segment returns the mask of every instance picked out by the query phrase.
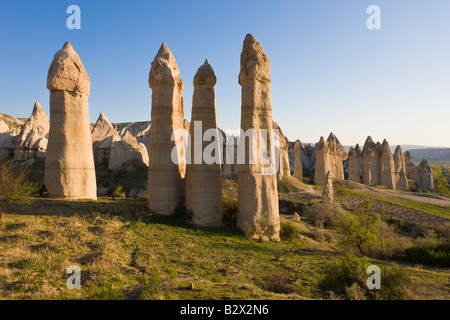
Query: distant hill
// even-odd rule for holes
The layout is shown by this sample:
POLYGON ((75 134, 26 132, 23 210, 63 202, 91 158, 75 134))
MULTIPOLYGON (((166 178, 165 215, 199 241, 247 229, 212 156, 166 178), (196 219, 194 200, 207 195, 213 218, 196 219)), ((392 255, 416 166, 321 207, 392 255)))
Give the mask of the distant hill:
POLYGON ((410 149, 409 151, 412 157, 414 162, 419 162, 424 158, 431 162, 437 162, 450 161, 450 148, 425 148, 423 149, 410 149))

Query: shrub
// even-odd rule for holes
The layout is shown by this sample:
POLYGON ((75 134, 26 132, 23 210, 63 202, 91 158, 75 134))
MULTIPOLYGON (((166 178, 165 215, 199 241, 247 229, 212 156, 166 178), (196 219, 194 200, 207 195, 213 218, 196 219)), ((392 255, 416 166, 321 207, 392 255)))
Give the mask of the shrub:
POLYGON ((357 210, 356 211, 342 215, 338 220, 336 227, 339 237, 338 243, 341 247, 352 246, 356 247, 363 256, 367 254, 366 246, 375 244, 378 239, 378 234, 377 225, 380 221, 380 216, 375 214, 371 215, 357 210))
POLYGON ((32 182, 26 180, 30 170, 24 167, 14 167, 12 162, 0 163, 0 220, 3 215, 3 207, 7 202, 19 204, 30 204, 31 202, 30 198, 39 188, 32 182))
POLYGON ((113 198, 121 198, 125 197, 125 191, 124 193, 123 188, 120 184, 116 183, 110 183, 108 187, 107 195, 113 198))
POLYGON ((405 250, 405 259, 410 262, 423 264, 432 266, 445 267, 450 267, 450 242, 445 244, 431 245, 421 245, 412 247, 405 250))
POLYGON ((300 233, 298 229, 294 224, 294 223, 287 221, 289 222, 282 222, 280 226, 280 236, 281 240, 293 240, 298 238, 300 233))
POLYGON ((338 297, 350 300, 363 300, 367 299, 376 300, 399 300, 408 298, 408 287, 411 282, 411 278, 409 273, 406 269, 401 269, 398 265, 394 263, 388 266, 381 267, 381 289, 368 290, 366 282, 369 276, 366 272, 369 262, 357 257, 350 253, 338 260, 330 263, 325 268, 325 275, 318 286, 325 296, 338 297))
POLYGON ((343 185, 339 185, 336 189, 336 195, 343 199, 352 193, 346 188, 343 185))
POLYGON ((263 279, 262 288, 266 290, 271 292, 288 294, 296 291, 296 287, 294 283, 290 279, 289 275, 285 271, 278 270, 263 279))
POLYGON ((320 203, 316 203, 308 207, 304 212, 304 216, 310 221, 317 227, 321 228, 325 226, 328 227, 332 227, 336 225, 336 221, 345 213, 345 210, 341 208, 339 204, 331 203, 325 203, 327 204, 320 203))

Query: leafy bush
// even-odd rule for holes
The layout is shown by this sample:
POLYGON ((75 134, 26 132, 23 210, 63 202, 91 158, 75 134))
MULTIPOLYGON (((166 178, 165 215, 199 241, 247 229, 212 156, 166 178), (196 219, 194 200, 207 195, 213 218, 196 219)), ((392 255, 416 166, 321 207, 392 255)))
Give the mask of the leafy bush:
POLYGON ((336 195, 343 199, 352 193, 346 188, 342 185, 339 185, 336 189, 336 195))
POLYGON ((289 222, 282 222, 280 226, 280 236, 281 240, 293 240, 298 238, 300 233, 297 227, 292 222, 288 221, 289 222))
POLYGON ((108 187, 107 195, 113 198, 121 198, 125 197, 125 191, 124 193, 123 188, 120 184, 111 182, 108 187))
POLYGON ((368 245, 374 245, 378 239, 378 232, 377 225, 381 220, 379 215, 375 214, 367 214, 357 210, 350 213, 346 213, 339 218, 336 225, 336 229, 339 235, 338 243, 341 247, 352 246, 356 247, 362 255, 366 255, 368 253, 367 248, 368 245))
POLYGON ((350 300, 363 300, 367 299, 374 300, 400 300, 408 298, 408 287, 411 282, 411 278, 409 273, 406 269, 401 269, 398 265, 394 263, 388 266, 381 267, 381 289, 376 289, 368 290, 366 282, 369 276, 366 272, 369 262, 350 253, 337 261, 329 263, 325 268, 325 276, 318 286, 325 296, 339 297, 350 300))
POLYGON ((434 266, 443 267, 450 267, 450 243, 444 243, 446 244, 430 245, 421 245, 412 247, 405 250, 405 259, 410 262, 417 263, 434 266))
POLYGON ((345 210, 341 208, 339 204, 333 203, 314 203, 304 211, 305 218, 312 222, 315 226, 320 228, 324 227, 332 227, 336 225, 336 221, 345 213, 345 210))
POLYGON ((27 204, 31 203, 30 197, 38 190, 38 186, 32 182, 26 180, 31 170, 21 166, 15 167, 12 162, 0 163, 0 220, 3 215, 3 208, 6 203, 27 204))

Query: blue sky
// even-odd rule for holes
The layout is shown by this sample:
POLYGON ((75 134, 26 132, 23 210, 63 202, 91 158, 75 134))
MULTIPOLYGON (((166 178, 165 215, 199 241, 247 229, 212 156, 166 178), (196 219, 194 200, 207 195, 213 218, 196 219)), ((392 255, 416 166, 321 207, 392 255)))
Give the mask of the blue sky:
POLYGON ((90 117, 93 123, 103 111, 111 122, 150 121, 151 91, 147 82, 150 65, 162 42, 166 42, 176 58, 185 86, 185 118, 190 120, 194 74, 207 57, 217 76, 216 99, 219 126, 224 129, 239 128, 241 99, 238 78, 242 41, 247 33, 251 33, 260 41, 271 61, 273 117, 290 140, 299 139, 304 142, 316 142, 333 131, 344 145, 362 144, 369 134, 376 140, 387 138, 391 145, 406 144, 450 146, 450 1, 363 0, 253 1, 149 1, 137 0, 125 1, 101 0, 41 1, 1 0, 0 5, 0 113, 7 113, 17 117, 28 117, 36 100, 49 113, 49 93, 46 87, 47 72, 54 54, 69 40, 80 56, 91 78, 90 117), (67 8, 71 3, 81 7, 81 30, 70 30, 66 28, 67 8), (373 3, 381 8, 381 30, 368 30, 366 8, 373 3))

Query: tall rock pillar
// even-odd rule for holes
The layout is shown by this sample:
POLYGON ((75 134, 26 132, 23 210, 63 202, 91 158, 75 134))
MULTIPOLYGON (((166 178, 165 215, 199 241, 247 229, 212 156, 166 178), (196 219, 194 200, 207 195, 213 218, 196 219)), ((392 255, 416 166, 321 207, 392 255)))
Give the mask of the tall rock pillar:
POLYGON ((296 141, 294 145, 293 151, 294 153, 294 172, 293 176, 300 181, 303 181, 303 172, 301 154, 301 148, 299 142, 300 141, 296 141))
POLYGON ((394 159, 392 154, 390 150, 390 146, 385 138, 381 146, 380 155, 380 185, 390 188, 395 189, 395 180, 396 182, 395 174, 395 170, 394 159))
MULTIPOLYGON (((216 78, 213 70, 207 59, 204 64, 198 70, 194 78, 194 89, 192 107, 192 114, 190 130, 191 144, 190 150, 191 152, 191 161, 187 165, 186 170, 185 193, 186 209, 192 212, 192 221, 196 224, 203 226, 218 226, 222 224, 222 214, 223 210, 222 201, 222 176, 220 160, 209 163, 211 161, 204 159, 203 154, 206 147, 213 149, 215 153, 213 158, 220 159, 222 146, 219 139, 219 132, 217 126, 215 98, 214 87, 216 83, 216 78), (210 141, 203 141, 203 136, 206 130, 215 130, 215 137, 210 141), (210 147, 212 143, 216 144, 214 148, 210 147), (196 133, 195 130, 202 130, 196 133), (201 127, 197 125, 201 123, 201 127)), ((213 156, 210 152, 209 156, 213 156)))
POLYGON ((47 87, 50 91, 50 125, 45 168, 44 181, 50 196, 74 199, 97 199, 96 179, 90 127, 88 98, 90 93, 90 79, 80 58, 68 41, 61 50, 56 53, 49 69, 47 81, 47 87))
POLYGON ((326 175, 330 170, 330 173, 332 169, 330 157, 330 152, 329 148, 328 143, 322 136, 319 142, 315 146, 316 159, 315 160, 315 166, 314 183, 317 185, 323 185, 326 181, 326 175))
POLYGON ((363 167, 363 184, 370 185, 380 185, 380 154, 378 146, 374 143, 373 139, 369 136, 366 140, 363 149, 362 153, 363 167))
POLYGON ((395 189, 397 190, 406 191, 408 188, 408 182, 407 178, 406 171, 405 159, 401 148, 398 144, 394 153, 395 176, 395 189))
POLYGON ((361 183, 361 176, 360 176, 358 160, 358 155, 356 151, 352 146, 349 151, 348 157, 349 159, 349 171, 348 180, 359 183, 361 183))
MULTIPOLYGON (((241 136, 240 150, 245 150, 245 163, 239 165, 238 182, 238 210, 237 225, 248 237, 265 240, 279 241, 279 233, 280 227, 277 186, 277 170, 268 170, 267 165, 262 163, 259 151, 256 156, 256 163, 252 164, 249 160, 250 145, 249 140, 241 136)), ((244 41, 241 56, 241 70, 239 76, 239 83, 242 87, 241 128, 245 134, 250 128, 254 133, 253 138, 258 145, 263 142, 260 138, 262 134, 261 129, 267 129, 267 151, 274 162, 276 157, 272 137, 272 130, 273 126, 270 88, 271 80, 269 60, 261 45, 252 35, 248 34, 244 41)), ((242 154, 238 157, 242 159, 242 154)))
POLYGON ((151 110, 152 132, 150 137, 149 148, 148 191, 148 205, 151 210, 160 214, 169 215, 173 213, 177 207, 183 204, 184 195, 185 157, 183 146, 184 142, 182 137, 177 137, 176 141, 172 141, 172 135, 175 131, 179 132, 183 129, 184 107, 182 93, 184 86, 175 58, 164 42, 151 65, 148 83, 152 91, 152 106, 151 110), (174 163, 171 155, 174 150, 176 154, 174 163))

